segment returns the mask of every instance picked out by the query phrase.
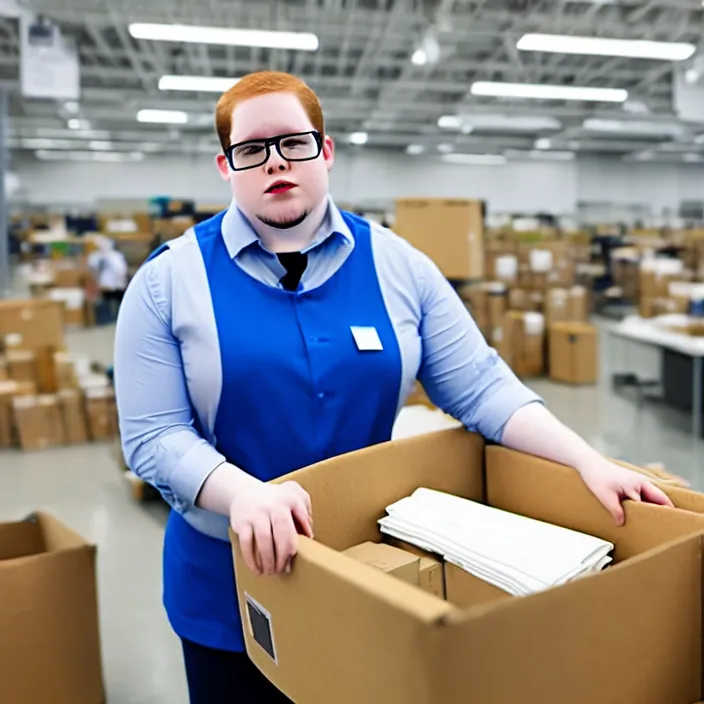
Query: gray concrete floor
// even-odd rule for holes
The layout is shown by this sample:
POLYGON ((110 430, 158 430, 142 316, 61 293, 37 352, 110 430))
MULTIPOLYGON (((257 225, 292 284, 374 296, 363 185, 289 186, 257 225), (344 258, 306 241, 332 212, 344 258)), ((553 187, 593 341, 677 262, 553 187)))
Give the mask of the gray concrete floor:
MULTIPOLYGON (((179 644, 169 627, 161 605, 161 550, 166 511, 160 504, 134 504, 109 448, 98 444, 34 453, 0 452, 0 520, 14 520, 39 507, 48 510, 99 546, 99 583, 104 665, 109 704, 186 704, 187 697, 179 644)), ((668 469, 687 477, 696 488, 704 489, 704 471, 700 468, 704 450, 700 441, 694 449, 687 416, 650 404, 639 412, 633 402, 613 394, 604 381, 597 387, 573 388, 540 380, 529 384, 544 397, 552 411, 605 454, 636 463, 662 461, 668 469)), ((112 327, 69 333, 68 342, 72 350, 90 353, 95 361, 112 362, 112 327)), ((628 349, 628 368, 650 376, 657 376, 657 352, 634 347, 628 349)), ((613 370, 624 357, 623 343, 606 345, 606 335, 602 335, 602 358, 613 370)))

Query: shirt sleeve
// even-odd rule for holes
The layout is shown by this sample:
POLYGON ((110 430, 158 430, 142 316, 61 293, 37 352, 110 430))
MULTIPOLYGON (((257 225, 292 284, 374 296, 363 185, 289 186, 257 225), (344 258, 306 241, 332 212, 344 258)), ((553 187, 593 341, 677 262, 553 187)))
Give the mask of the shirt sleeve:
POLYGON ((501 442, 504 426, 516 410, 529 403, 542 402, 540 398, 523 384, 493 348, 489 346, 462 301, 436 266, 424 255, 420 255, 416 269, 421 298, 421 319, 422 359, 418 377, 432 401, 446 412, 461 422, 471 431, 475 431, 492 441, 501 442))
POLYGON ((115 344, 115 387, 123 452, 127 463, 134 473, 157 488, 174 509, 183 513, 194 505, 203 484, 211 472, 226 460, 216 449, 200 436, 195 427, 194 416, 186 384, 179 343, 171 330, 170 281, 165 260, 169 255, 168 250, 141 267, 129 285, 119 311, 115 344))

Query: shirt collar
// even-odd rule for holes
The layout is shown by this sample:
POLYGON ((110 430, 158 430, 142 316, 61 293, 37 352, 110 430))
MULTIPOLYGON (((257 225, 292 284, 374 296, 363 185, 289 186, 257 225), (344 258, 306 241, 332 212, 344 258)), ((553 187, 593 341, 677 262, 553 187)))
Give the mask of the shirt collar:
MULTIPOLYGON (((225 215, 221 226, 222 234, 228 253, 232 259, 238 257, 248 247, 257 244, 264 249, 252 225, 233 200, 225 215)), ((323 222, 310 246, 304 251, 308 252, 324 243, 334 235, 338 235, 350 245, 354 242, 353 236, 341 213, 330 197, 328 195, 328 208, 323 222)))

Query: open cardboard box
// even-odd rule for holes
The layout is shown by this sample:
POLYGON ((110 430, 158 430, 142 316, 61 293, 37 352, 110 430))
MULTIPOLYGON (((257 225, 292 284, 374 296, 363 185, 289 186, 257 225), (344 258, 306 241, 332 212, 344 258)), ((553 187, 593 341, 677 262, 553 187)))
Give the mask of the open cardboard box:
POLYGON ((105 698, 101 658, 96 577, 96 548, 52 516, 40 512, 23 521, 0 524, 0 703, 10 704, 104 704, 105 698))
POLYGON ((449 703, 568 702, 575 704, 688 704, 702 698, 702 553, 704 516, 642 504, 626 504, 627 524, 619 529, 573 470, 501 448, 484 446, 483 439, 457 428, 347 454, 288 475, 312 494, 316 540, 301 538, 292 574, 259 578, 248 571, 233 540, 237 582, 248 654, 265 675, 294 701, 302 704, 375 702, 412 704, 449 703), (598 536, 615 543, 615 565, 601 573, 529 597, 465 596, 457 606, 339 553, 365 541, 381 542, 377 522, 387 506, 422 486, 444 491, 598 536))

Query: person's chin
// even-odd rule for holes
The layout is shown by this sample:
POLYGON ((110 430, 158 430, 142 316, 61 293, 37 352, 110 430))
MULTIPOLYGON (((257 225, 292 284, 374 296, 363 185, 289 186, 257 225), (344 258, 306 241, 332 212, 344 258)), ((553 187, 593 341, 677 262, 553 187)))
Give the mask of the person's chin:
POLYGON ((265 208, 257 217, 263 224, 279 229, 289 229, 297 226, 304 222, 309 214, 309 210, 300 205, 295 207, 289 206, 285 207, 265 208))

